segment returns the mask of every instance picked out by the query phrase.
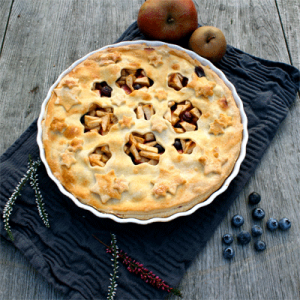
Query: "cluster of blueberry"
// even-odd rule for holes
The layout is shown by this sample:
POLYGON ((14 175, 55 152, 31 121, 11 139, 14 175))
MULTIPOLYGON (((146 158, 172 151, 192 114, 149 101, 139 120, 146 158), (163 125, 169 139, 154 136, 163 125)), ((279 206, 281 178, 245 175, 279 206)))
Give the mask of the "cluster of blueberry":
MULTIPOLYGON (((249 244, 251 240, 251 235, 252 233, 252 237, 259 237, 263 234, 263 230, 261 226, 257 225, 253 225, 251 229, 251 233, 245 231, 241 231, 237 236, 237 240, 238 244, 243 245, 249 244)), ((278 228, 284 231, 288 230, 291 226, 290 220, 286 218, 283 218, 278 221, 274 218, 270 218, 266 224, 267 230, 274 231, 278 228)), ((230 246, 234 239, 232 234, 225 234, 222 238, 223 243, 228 246, 224 249, 223 254, 224 258, 229 259, 233 258, 235 255, 234 249, 230 246)), ((258 220, 262 220, 265 216, 265 211, 261 208, 257 207, 253 209, 252 214, 253 219, 258 220)), ((237 228, 241 227, 244 223, 244 217, 238 214, 233 216, 231 221, 233 226, 237 228)), ((258 193, 254 192, 248 196, 249 204, 253 205, 257 205, 261 201, 261 197, 258 193)), ((254 247, 256 251, 264 251, 266 248, 266 243, 259 239, 254 242, 254 247)))

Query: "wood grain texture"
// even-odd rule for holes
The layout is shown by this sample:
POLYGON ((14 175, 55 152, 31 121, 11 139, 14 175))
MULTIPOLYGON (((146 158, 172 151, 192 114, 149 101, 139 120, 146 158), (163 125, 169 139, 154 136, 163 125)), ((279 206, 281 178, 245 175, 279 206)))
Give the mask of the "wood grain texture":
MULTIPOLYGON (((299 98, 298 96, 286 119, 281 126, 253 176, 205 248, 198 256, 182 280, 180 287, 184 295, 188 295, 188 299, 299 299, 300 293, 299 268, 293 262, 299 261, 300 255, 299 223, 297 217, 300 208, 300 183, 299 130, 297 124, 299 124, 299 98), (221 258, 224 247, 221 242, 221 237, 226 233, 238 234, 239 230, 233 229, 230 223, 231 217, 237 213, 242 214, 246 221, 241 229, 250 231, 252 225, 261 223, 264 227, 264 233, 262 239, 267 243, 267 250, 263 253, 256 253, 253 248, 253 242, 246 246, 238 246, 235 240, 234 246, 236 253, 234 260, 229 262, 221 258), (278 232, 270 233, 265 228, 265 222, 253 222, 251 215, 252 208, 248 203, 248 195, 254 191, 259 192, 262 196, 262 201, 260 205, 266 212, 266 220, 270 217, 280 218, 286 216, 293 220, 293 228, 287 233, 278 232)), ((274 1, 212 1, 199 1, 198 7, 200 23, 220 27, 225 33, 228 43, 246 52, 259 57, 291 64, 287 44, 292 54, 294 65, 299 68, 297 61, 298 49, 292 50, 299 47, 299 13, 297 16, 297 5, 282 1, 281 5, 284 9, 284 15, 280 14, 274 1), (289 30, 285 30, 285 26, 281 27, 281 22, 285 25, 289 24, 289 30)))
MULTIPOLYGON (((297 218, 300 210, 300 159, 299 124, 300 106, 297 98, 253 176, 205 248, 197 257, 186 273, 180 285, 184 299, 300 299, 300 268, 298 262, 300 258, 300 226, 297 218), (262 238, 267 244, 267 251, 259 254, 253 250, 253 243, 243 247, 234 243, 236 257, 230 262, 223 259, 221 238, 227 231, 236 235, 239 231, 231 228, 230 219, 234 214, 239 213, 245 217, 244 230, 249 230, 254 223, 250 215, 252 207, 248 205, 247 198, 252 191, 258 191, 262 196, 261 206, 266 212, 266 219, 270 217, 280 218, 286 216, 292 220, 293 224, 289 233, 265 231, 262 238)), ((6 31, 0 61, 0 133, 1 137, 0 155, 11 145, 39 114, 40 106, 49 88, 63 70, 76 60, 91 51, 114 42, 136 18, 140 7, 144 0, 96 0, 81 1, 69 0, 2 0, 0 4, 0 41, 6 31)), ((300 66, 299 42, 300 38, 299 0, 221 0, 194 0, 198 10, 199 22, 204 25, 212 25, 222 29, 229 44, 258 57, 300 66)), ((65 299, 63 295, 57 291, 38 274, 14 246, 0 238, 0 299, 65 299)))
POLYGON ((0 4, 0 45, 0 56, 1 54, 1 50, 3 46, 6 31, 9 21, 10 14, 13 0, 2 0, 0 4))
POLYGON ((142 1, 133 1, 129 4, 124 1, 70 1, 56 0, 38 1, 24 0, 18 1, 14 0, 0 63, 0 69, 6 71, 0 75, 0 93, 2 109, 0 113, 0 122, 3 141, 0 146, 0 154, 10 146, 38 115, 41 103, 46 96, 48 90, 60 74, 76 60, 88 53, 105 45, 113 43, 135 19, 142 1), (22 102, 22 111, 17 110, 14 104, 22 102), (10 124, 14 124, 13 129, 10 124))
POLYGON ((284 36, 281 29, 280 20, 278 15, 276 6, 273 0, 269 0, 261 1, 257 0, 229 1, 214 0, 213 2, 209 1, 194 1, 198 3, 199 19, 199 23, 203 25, 211 25, 222 29, 227 39, 227 43, 248 53, 255 56, 276 61, 289 62, 288 56, 284 42, 284 36))
POLYGON ((300 46, 299 48, 300 40, 300 30, 299 32, 300 24, 300 1, 296 0, 291 0, 287 1, 281 0, 276 0, 277 4, 279 13, 281 19, 283 30, 285 34, 287 47, 289 51, 291 58, 291 64, 300 69, 300 46))

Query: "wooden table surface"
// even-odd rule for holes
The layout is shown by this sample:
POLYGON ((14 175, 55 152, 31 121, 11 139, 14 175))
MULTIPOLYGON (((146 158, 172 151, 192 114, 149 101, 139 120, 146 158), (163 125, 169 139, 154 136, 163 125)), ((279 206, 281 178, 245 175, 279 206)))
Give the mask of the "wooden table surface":
MULTIPOLYGON (((205 248, 197 257, 186 273, 179 287, 185 299, 300 299, 300 224, 299 220, 300 204, 300 146, 299 121, 300 109, 299 94, 254 174, 205 248), (247 199, 248 195, 254 190, 262 195, 261 207, 266 211, 266 219, 288 217, 292 222, 292 228, 287 232, 276 231, 272 233, 265 230, 262 239, 267 243, 267 250, 262 253, 254 252, 253 243, 246 246, 238 246, 235 242, 236 257, 231 261, 223 260, 221 236, 229 232, 237 235, 239 230, 233 230, 230 224, 230 218, 238 212, 245 217, 244 229, 249 231, 253 224, 247 199)), ((144 0, 42 0, 0 0, 0 114, 1 154, 11 145, 39 114, 41 104, 49 89, 60 73, 76 60, 91 51, 114 42, 129 25, 136 20, 139 9, 144 0)), ((250 54, 266 59, 283 62, 300 68, 300 0, 194 0, 198 11, 199 23, 219 27, 225 34, 228 43, 250 54)), ((17 249, 10 243, 0 237, 0 299, 66 299, 40 276, 31 266, 17 249)))

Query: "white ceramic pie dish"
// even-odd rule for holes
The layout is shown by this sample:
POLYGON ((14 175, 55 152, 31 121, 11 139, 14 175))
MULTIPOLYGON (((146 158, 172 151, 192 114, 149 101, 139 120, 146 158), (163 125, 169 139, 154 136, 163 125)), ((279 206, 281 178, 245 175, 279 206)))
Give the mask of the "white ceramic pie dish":
POLYGON ((59 76, 55 83, 51 87, 45 99, 42 104, 41 111, 38 120, 38 128, 37 141, 40 151, 40 157, 44 164, 49 177, 55 182, 61 192, 68 197, 79 207, 89 211, 98 217, 103 218, 108 218, 120 223, 125 223, 148 224, 155 222, 167 222, 175 219, 181 216, 187 216, 193 213, 200 208, 209 204, 219 195, 223 193, 228 187, 230 183, 237 175, 240 169, 241 164, 246 154, 246 147, 248 139, 247 122, 247 118, 243 108, 243 104, 236 91, 233 85, 226 77, 223 72, 218 69, 211 63, 207 60, 201 57, 194 52, 185 49, 176 45, 155 41, 138 40, 138 41, 129 41, 106 46, 100 49, 98 49, 86 55, 75 62, 59 76), (172 48, 184 51, 190 55, 194 59, 196 59, 206 66, 207 65, 222 79, 231 91, 240 113, 243 127, 243 138, 242 140, 240 154, 230 175, 219 189, 212 194, 207 200, 196 205, 192 208, 184 212, 180 212, 164 218, 154 218, 146 220, 141 220, 134 218, 121 218, 115 215, 107 213, 103 213, 90 206, 84 204, 67 191, 53 174, 46 160, 42 139, 42 120, 44 119, 45 109, 53 91, 64 76, 70 72, 73 68, 93 54, 99 51, 108 48, 135 44, 139 44, 142 43, 151 46, 157 46, 166 45, 172 48))

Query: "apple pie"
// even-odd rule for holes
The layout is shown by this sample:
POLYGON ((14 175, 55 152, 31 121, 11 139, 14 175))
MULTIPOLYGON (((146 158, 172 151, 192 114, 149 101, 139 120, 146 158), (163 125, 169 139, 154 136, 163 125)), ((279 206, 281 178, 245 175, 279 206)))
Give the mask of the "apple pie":
POLYGON ((178 212, 187 211, 207 198, 220 188, 232 171, 240 152, 243 132, 240 112, 229 88, 211 68, 193 59, 184 51, 171 48, 166 45, 153 47, 142 44, 133 44, 125 46, 111 47, 93 53, 73 68, 59 82, 54 88, 46 106, 42 122, 42 139, 46 161, 53 174, 66 190, 81 202, 103 213, 112 214, 121 218, 131 217, 142 220, 146 220, 156 217, 168 217, 178 212))

